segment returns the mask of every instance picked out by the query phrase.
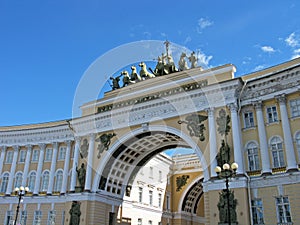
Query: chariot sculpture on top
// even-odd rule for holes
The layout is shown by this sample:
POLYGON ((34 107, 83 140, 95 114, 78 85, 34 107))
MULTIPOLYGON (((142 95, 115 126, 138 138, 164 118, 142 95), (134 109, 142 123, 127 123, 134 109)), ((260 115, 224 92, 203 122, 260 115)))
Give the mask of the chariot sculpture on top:
POLYGON ((125 70, 121 72, 119 76, 110 76, 112 90, 114 90, 145 80, 174 73, 177 72, 186 70, 190 68, 196 68, 197 66, 198 58, 194 50, 188 57, 186 53, 182 53, 178 62, 178 69, 176 66, 173 59, 172 55, 169 51, 169 47, 170 43, 168 40, 164 42, 166 49, 166 54, 162 53, 162 55, 157 57, 157 63, 155 69, 147 68, 146 62, 141 62, 137 65, 141 69, 137 73, 137 66, 134 65, 131 66, 131 73, 125 70), (121 77, 122 79, 122 85, 120 85, 121 77), (188 65, 188 60, 190 64, 190 67, 188 65))

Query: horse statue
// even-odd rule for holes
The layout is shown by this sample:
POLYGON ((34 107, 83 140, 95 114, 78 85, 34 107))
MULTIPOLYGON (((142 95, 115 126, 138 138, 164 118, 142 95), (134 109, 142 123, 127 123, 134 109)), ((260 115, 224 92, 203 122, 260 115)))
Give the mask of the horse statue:
POLYGON ((136 82, 131 80, 128 72, 126 71, 122 71, 122 73, 121 73, 123 76, 123 87, 128 86, 130 84, 134 83, 136 82))
POLYGON ((131 66, 131 69, 132 71, 130 75, 130 80, 133 81, 137 82, 142 80, 142 79, 139 74, 138 74, 135 66, 133 66, 135 65, 131 66))
POLYGON ((178 70, 175 65, 173 58, 171 55, 168 55, 167 58, 168 61, 167 66, 168 73, 171 73, 178 72, 178 70))
POLYGON ((141 69, 139 73, 142 79, 144 80, 149 78, 153 78, 156 76, 153 74, 148 72, 147 69, 146 64, 143 62, 142 62, 138 65, 142 68, 141 69))

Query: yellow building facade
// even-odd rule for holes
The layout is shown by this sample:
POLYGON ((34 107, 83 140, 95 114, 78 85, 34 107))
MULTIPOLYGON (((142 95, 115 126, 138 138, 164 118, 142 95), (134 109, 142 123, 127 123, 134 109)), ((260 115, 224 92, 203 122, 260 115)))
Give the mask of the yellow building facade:
MULTIPOLYGON (((139 224, 144 215, 129 216, 121 212, 124 202, 135 205, 135 209, 158 213, 160 217, 157 223, 163 225, 214 225, 221 224, 218 205, 219 201, 219 194, 225 187, 224 179, 218 179, 215 169, 217 165, 223 140, 231 147, 228 163, 237 162, 239 166, 236 171, 236 176, 230 179, 229 188, 234 191, 234 196, 237 201, 235 213, 238 224, 250 225, 257 224, 300 224, 300 197, 299 193, 300 179, 299 166, 300 158, 300 59, 296 59, 241 77, 234 77, 236 66, 229 64, 205 70, 199 67, 149 79, 109 92, 101 99, 81 105, 82 117, 47 123, 7 127, 0 127, 0 222, 6 225, 14 222, 19 198, 14 191, 15 187, 29 187, 29 192, 23 197, 17 221, 23 224, 90 224, 139 224), (138 176, 142 169, 147 166, 150 160, 157 157, 162 167, 156 176, 163 173, 167 180, 164 186, 150 180, 137 182, 138 176), (154 198, 160 198, 161 204, 145 203, 135 199, 134 188, 145 187, 154 198), (195 153, 166 159, 160 156, 160 152, 176 148, 192 148, 195 153), (71 218, 79 207, 81 213, 78 222, 71 218), (81 165, 84 169, 84 179, 78 179, 81 165)), ((144 218, 142 224, 151 224, 152 220, 144 218)))

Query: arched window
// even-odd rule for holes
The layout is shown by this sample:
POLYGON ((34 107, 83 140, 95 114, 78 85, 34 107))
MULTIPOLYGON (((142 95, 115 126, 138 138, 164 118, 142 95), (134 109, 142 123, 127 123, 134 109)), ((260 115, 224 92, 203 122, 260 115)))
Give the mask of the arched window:
POLYGON ((15 189, 17 186, 19 188, 22 184, 23 177, 23 173, 21 172, 17 172, 15 176, 15 181, 14 185, 15 189))
POLYGON ((63 175, 63 171, 59 170, 56 172, 55 178, 55 182, 54 191, 56 192, 60 192, 62 187, 63 175))
POLYGON ((2 183, 1 181, 0 191, 1 193, 5 193, 7 189, 9 177, 9 173, 4 173, 2 177, 2 183))
POLYGON ((282 141, 279 137, 275 136, 277 137, 273 137, 270 142, 272 155, 273 162, 273 166, 274 168, 283 167, 285 166, 284 157, 283 149, 283 145, 282 141))
POLYGON ((42 175, 41 190, 39 191, 43 192, 47 191, 49 183, 49 171, 44 171, 42 175))
POLYGON ((259 157, 258 152, 258 148, 256 143, 254 142, 250 142, 247 146, 248 163, 249 171, 253 171, 261 169, 260 168, 259 157))
POLYGON ((34 191, 36 177, 36 173, 35 171, 31 171, 29 175, 28 184, 29 191, 32 192, 34 191))
POLYGON ((297 152, 298 150, 298 163, 300 163, 300 131, 298 131, 295 137, 297 152))

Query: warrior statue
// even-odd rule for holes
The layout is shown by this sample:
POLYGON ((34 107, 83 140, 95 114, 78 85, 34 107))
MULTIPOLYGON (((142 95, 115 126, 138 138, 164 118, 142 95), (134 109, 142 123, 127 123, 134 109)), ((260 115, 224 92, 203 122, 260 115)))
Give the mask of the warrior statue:
POLYGON ((80 223, 80 218, 81 214, 80 207, 80 202, 74 201, 73 200, 71 208, 69 212, 70 216, 70 220, 69 225, 79 225, 80 223))
POLYGON ((78 180, 80 185, 81 193, 84 189, 85 185, 86 169, 84 167, 84 163, 82 163, 80 168, 78 169, 77 167, 76 169, 78 177, 78 180))
POLYGON ((191 68, 196 68, 197 66, 197 62, 198 60, 196 56, 195 57, 195 53, 194 50, 188 58, 191 64, 191 68))
POLYGON ((180 57, 180 59, 178 63, 179 69, 179 71, 183 71, 189 69, 187 63, 185 59, 186 58, 186 54, 184 53, 182 53, 180 57))

